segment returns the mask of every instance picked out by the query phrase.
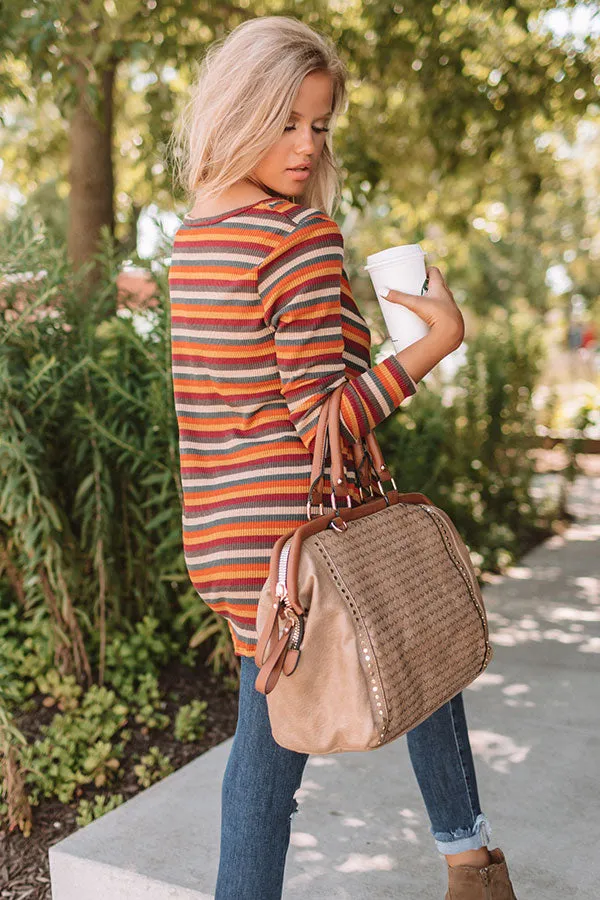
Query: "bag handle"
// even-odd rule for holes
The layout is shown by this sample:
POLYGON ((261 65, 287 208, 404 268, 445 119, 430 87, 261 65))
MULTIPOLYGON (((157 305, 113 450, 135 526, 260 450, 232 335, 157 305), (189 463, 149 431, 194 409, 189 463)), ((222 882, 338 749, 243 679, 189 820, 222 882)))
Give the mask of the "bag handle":
MULTIPOLYGON (((351 505, 345 468, 343 460, 339 413, 341 402, 341 394, 347 382, 345 381, 329 393, 322 405, 317 426, 311 473, 311 482, 307 502, 307 516, 310 521, 312 505, 319 504, 319 513, 323 515, 323 496, 324 474, 326 459, 331 456, 331 492, 332 508, 338 509, 336 500, 346 498, 346 506, 351 505)), ((384 460, 382 452, 374 432, 370 430, 364 439, 368 450, 363 449, 363 440, 352 445, 355 464, 361 487, 370 487, 369 468, 374 470, 381 495, 387 496, 381 481, 391 481, 396 492, 396 484, 384 460)))

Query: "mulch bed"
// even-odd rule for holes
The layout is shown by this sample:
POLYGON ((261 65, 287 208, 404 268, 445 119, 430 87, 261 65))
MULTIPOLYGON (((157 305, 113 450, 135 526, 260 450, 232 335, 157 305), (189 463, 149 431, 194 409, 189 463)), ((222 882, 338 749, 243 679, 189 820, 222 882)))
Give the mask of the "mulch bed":
MULTIPOLYGON (((237 718, 237 692, 224 688, 221 678, 213 675, 202 659, 194 669, 173 661, 160 675, 161 696, 167 699, 167 706, 163 711, 173 719, 177 708, 195 698, 208 702, 206 732, 202 740, 185 744, 178 741, 167 731, 154 729, 145 734, 140 727, 132 728, 133 734, 125 749, 122 767, 126 774, 123 780, 111 788, 113 793, 123 793, 125 801, 143 789, 135 781, 132 757, 155 745, 170 759, 174 769, 178 769, 212 747, 234 734, 237 718), (171 693, 177 697, 176 701, 170 698, 171 693)), ((92 798, 99 790, 92 785, 83 787, 73 803, 69 804, 46 800, 32 810, 33 824, 30 836, 26 838, 18 830, 10 834, 0 829, 0 899, 5 900, 51 900, 48 853, 50 847, 77 829, 75 818, 77 805, 81 797, 92 798)), ((56 710, 40 708, 18 719, 17 724, 29 739, 39 735, 39 726, 50 721, 56 710)), ((534 451, 537 471, 541 473, 557 472, 563 468, 566 458, 560 449, 534 451)), ((577 458, 583 474, 600 475, 600 455, 582 455, 577 458)))
MULTIPOLYGON (((121 765, 125 774, 122 780, 111 786, 110 793, 122 793, 125 802, 141 790, 133 770, 133 755, 143 755, 151 746, 157 746, 170 760, 175 770, 234 734, 237 719, 238 693, 224 687, 220 677, 213 675, 202 659, 193 669, 173 660, 161 673, 159 680, 161 695, 166 701, 166 707, 160 710, 170 716, 172 724, 178 708, 194 699, 206 700, 208 704, 205 736, 201 740, 185 743, 176 740, 168 730, 148 729, 130 722, 132 737, 126 745, 121 765)), ((33 826, 30 835, 26 838, 18 829, 11 833, 0 830, 0 899, 5 900, 51 900, 48 848, 78 829, 75 809, 82 798, 92 799, 100 791, 93 784, 81 787, 70 805, 54 800, 44 800, 32 809, 33 826)), ((50 722, 57 710, 40 707, 17 719, 16 723, 30 741, 39 735, 39 726, 50 722)))

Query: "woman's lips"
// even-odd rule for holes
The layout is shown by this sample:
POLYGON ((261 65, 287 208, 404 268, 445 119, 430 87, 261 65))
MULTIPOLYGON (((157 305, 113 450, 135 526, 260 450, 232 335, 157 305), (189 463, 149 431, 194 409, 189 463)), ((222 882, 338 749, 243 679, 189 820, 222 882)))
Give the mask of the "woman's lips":
POLYGON ((292 177, 296 180, 305 180, 309 177, 310 173, 310 169, 288 169, 292 177))

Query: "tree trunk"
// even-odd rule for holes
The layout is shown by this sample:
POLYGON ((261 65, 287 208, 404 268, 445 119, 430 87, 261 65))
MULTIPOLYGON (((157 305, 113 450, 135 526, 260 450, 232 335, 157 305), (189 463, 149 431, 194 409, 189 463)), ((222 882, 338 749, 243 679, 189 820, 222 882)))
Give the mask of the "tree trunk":
MULTIPOLYGON (((68 254, 76 269, 91 258, 98 248, 99 231, 102 225, 109 225, 110 235, 114 234, 114 181, 111 149, 113 116, 113 87, 116 65, 112 64, 101 73, 99 82, 100 100, 97 110, 92 110, 85 89, 88 79, 88 73, 84 64, 80 62, 77 77, 79 101, 71 119, 69 139, 70 165, 70 184, 68 242, 68 254)), ((90 284, 96 281, 101 271, 96 265, 90 274, 90 284)))

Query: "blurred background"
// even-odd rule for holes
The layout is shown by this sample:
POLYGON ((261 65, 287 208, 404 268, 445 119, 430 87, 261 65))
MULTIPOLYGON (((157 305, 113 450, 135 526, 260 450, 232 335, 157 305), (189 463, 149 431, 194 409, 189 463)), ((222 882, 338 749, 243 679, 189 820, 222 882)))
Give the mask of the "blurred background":
POLYGON ((215 3, 153 0, 17 0, 3 7, 0 37, 0 667, 1 847, 11 839, 11 882, 26 888, 39 876, 33 897, 49 897, 44 854, 48 841, 86 823, 234 731, 238 669, 224 624, 209 612, 190 584, 182 555, 177 435, 171 384, 167 276, 172 238, 188 207, 174 182, 166 144, 205 48, 246 18, 276 14, 293 15, 333 38, 350 70, 350 107, 332 138, 344 175, 343 200, 336 216, 345 237, 345 263, 355 297, 372 331, 374 363, 393 351, 364 265, 367 254, 400 243, 421 243, 428 264, 440 267, 466 319, 466 341, 423 380, 416 395, 377 429, 381 445, 400 490, 422 490, 451 515, 466 539, 481 581, 493 580, 526 551, 567 524, 566 490, 578 472, 600 472, 600 12, 595 3, 347 0, 215 3), (33 830, 38 842, 18 843, 33 830))

